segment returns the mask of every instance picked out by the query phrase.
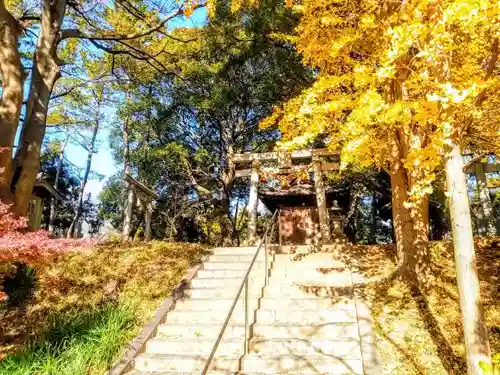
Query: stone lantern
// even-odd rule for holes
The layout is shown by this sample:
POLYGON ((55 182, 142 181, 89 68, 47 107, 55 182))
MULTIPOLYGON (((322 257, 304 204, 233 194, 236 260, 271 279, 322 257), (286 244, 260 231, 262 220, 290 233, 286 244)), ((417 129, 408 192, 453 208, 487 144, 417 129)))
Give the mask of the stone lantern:
POLYGON ((339 236, 344 235, 342 221, 342 212, 343 210, 339 207, 338 202, 339 201, 334 200, 331 207, 330 208, 330 218, 332 229, 332 234, 335 236, 339 236))

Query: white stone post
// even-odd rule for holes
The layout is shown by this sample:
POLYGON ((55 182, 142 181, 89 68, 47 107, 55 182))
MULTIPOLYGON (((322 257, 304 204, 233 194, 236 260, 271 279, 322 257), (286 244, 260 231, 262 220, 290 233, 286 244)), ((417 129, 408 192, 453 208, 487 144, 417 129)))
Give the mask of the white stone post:
POLYGON ((329 243, 331 238, 329 220, 327 207, 325 190, 324 186, 323 175, 321 168, 321 160, 317 156, 313 156, 313 161, 314 165, 313 169, 314 173, 315 189, 316 193, 321 235, 323 244, 329 243))
POLYGON ((255 161, 252 164, 251 172, 250 185, 249 202, 248 200, 247 212, 249 220, 248 223, 248 245, 251 246, 256 244, 257 240, 257 216, 258 200, 259 178, 257 164, 255 161))
POLYGON ((123 227, 122 234, 122 241, 128 241, 130 233, 131 227, 132 215, 133 207, 135 200, 135 186, 129 182, 127 190, 127 200, 125 206, 125 211, 123 227))

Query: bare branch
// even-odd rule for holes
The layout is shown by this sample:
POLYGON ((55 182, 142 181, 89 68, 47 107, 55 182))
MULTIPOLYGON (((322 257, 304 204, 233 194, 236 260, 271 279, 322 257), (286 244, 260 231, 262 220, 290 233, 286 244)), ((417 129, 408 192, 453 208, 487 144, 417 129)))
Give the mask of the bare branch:
MULTIPOLYGON (((96 41, 118 41, 131 40, 138 39, 151 34, 158 31, 164 27, 166 23, 175 18, 179 16, 184 14, 184 10, 182 7, 177 10, 165 18, 160 22, 156 25, 146 30, 140 32, 129 34, 114 34, 110 35, 100 34, 86 34, 80 30, 76 29, 68 29, 62 30, 61 35, 61 40, 69 38, 76 38, 92 40, 96 41)), ((197 9, 205 6, 205 4, 199 4, 193 7, 193 11, 197 9)))
POLYGON ((55 94, 51 96, 50 100, 54 100, 68 95, 70 94, 77 89, 80 88, 84 87, 89 84, 100 81, 100 80, 106 76, 106 74, 102 74, 97 77, 93 79, 84 81, 79 84, 73 86, 67 90, 61 93, 55 94))

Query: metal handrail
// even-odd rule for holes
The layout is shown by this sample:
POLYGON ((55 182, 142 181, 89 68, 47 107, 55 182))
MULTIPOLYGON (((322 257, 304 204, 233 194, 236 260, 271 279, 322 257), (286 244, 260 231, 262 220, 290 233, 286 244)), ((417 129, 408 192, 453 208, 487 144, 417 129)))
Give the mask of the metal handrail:
POLYGON ((227 316, 207 361, 201 374, 204 375, 208 372, 210 365, 217 350, 220 342, 229 322, 240 297, 244 288, 245 290, 245 333, 244 354, 248 354, 248 338, 247 334, 248 320, 248 279, 263 244, 265 244, 265 286, 268 286, 268 259, 267 252, 268 242, 267 238, 269 233, 269 229, 274 226, 274 220, 278 211, 276 210, 271 218, 271 222, 266 225, 266 230, 261 238, 257 249, 248 269, 240 286, 227 316))

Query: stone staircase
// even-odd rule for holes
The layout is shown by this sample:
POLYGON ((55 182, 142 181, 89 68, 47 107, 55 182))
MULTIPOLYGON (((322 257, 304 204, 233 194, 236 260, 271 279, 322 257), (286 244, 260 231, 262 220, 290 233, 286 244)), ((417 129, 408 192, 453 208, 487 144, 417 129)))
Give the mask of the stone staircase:
MULTIPOLYGON (((263 248, 249 278, 248 295, 249 312, 248 351, 245 355, 245 313, 243 293, 236 306, 210 367, 209 374, 336 374, 364 374, 360 334, 351 274, 344 264, 328 253, 318 253, 299 256, 284 254, 269 255, 270 272, 268 286, 264 284, 265 267, 263 248)), ((166 322, 158 326, 156 335, 146 342, 144 352, 137 355, 134 360, 134 369, 126 375, 200 374, 206 362, 257 247, 238 248, 217 248, 203 265, 185 291, 185 298, 177 301, 174 309, 167 314, 166 322)))

